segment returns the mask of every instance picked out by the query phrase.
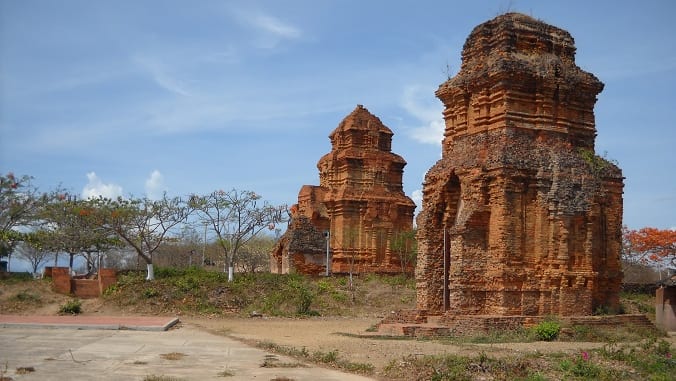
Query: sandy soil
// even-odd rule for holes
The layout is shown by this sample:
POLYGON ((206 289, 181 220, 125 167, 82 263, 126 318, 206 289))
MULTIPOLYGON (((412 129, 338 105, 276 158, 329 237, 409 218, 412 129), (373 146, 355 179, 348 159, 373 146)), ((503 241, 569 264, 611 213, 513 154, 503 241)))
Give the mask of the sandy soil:
POLYGON ((289 319, 273 318, 251 318, 211 319, 182 318, 183 324, 190 324, 213 332, 248 341, 269 342, 298 349, 306 348, 310 353, 317 351, 325 352, 338 351, 339 357, 357 363, 366 363, 374 365, 377 371, 394 361, 400 361, 405 357, 411 355, 454 354, 475 356, 482 352, 492 356, 499 357, 527 353, 547 353, 556 352, 573 353, 602 346, 602 343, 562 342, 511 343, 505 344, 447 344, 435 341, 418 340, 386 339, 375 337, 368 337, 367 329, 377 323, 379 319, 339 318, 289 319), (344 333, 361 336, 359 337, 341 335, 344 333))

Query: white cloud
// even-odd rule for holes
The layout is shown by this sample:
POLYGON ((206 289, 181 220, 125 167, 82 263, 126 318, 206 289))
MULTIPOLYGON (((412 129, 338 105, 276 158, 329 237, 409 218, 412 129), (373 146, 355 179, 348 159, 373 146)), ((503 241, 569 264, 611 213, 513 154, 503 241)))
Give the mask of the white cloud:
POLYGON ((192 95, 186 88, 185 84, 180 80, 171 75, 165 65, 156 60, 146 56, 137 55, 131 60, 144 71, 148 73, 153 81, 160 87, 172 93, 179 95, 188 97, 192 95))
POLYGON ((303 32, 297 27, 276 17, 264 13, 259 11, 255 11, 240 9, 232 9, 233 14, 239 22, 255 31, 254 43, 257 48, 266 49, 273 49, 277 47, 281 41, 288 40, 295 40, 303 37, 303 32))
POLYGON ((164 179, 162 174, 158 170, 154 170, 149 177, 145 182, 145 186, 146 196, 151 199, 160 199, 166 191, 166 188, 164 184, 164 179))
POLYGON ((252 25, 262 30, 284 39, 295 39, 301 37, 302 33, 299 29, 274 17, 263 14, 254 15, 250 20, 251 24, 252 25))
POLYGON ((116 198, 122 196, 123 190, 121 186, 112 183, 106 184, 97 176, 95 172, 87 173, 88 182, 85 186, 82 191, 82 199, 96 198, 100 196, 106 198, 116 198))
POLYGON ((409 86, 404 91, 402 106, 408 113, 419 121, 420 125, 411 129, 408 133, 412 138, 422 143, 440 145, 442 140, 445 127, 442 115, 442 107, 435 99, 425 100, 424 97, 429 98, 427 90, 419 86, 409 86))
POLYGON ((422 207, 423 193, 421 189, 417 189, 413 191, 411 195, 411 199, 413 200, 417 207, 416 209, 418 213, 422 210, 422 207))

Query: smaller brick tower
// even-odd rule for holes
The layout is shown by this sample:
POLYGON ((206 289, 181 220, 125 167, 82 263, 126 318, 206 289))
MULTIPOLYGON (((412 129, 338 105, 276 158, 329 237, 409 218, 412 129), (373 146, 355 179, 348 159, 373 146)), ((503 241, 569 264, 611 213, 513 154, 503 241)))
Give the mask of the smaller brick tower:
POLYGON ((286 234, 282 238, 272 255, 271 270, 275 273, 293 271, 309 273, 321 273, 325 268, 325 249, 324 232, 330 232, 331 271, 340 273, 385 272, 402 272, 398 257, 389 248, 394 234, 411 230, 415 205, 411 199, 404 194, 402 182, 405 160, 398 155, 391 152, 392 132, 375 116, 359 104, 329 136, 332 146, 331 152, 323 156, 318 163, 320 186, 305 185, 300 189, 297 207, 292 208, 292 220, 286 234))

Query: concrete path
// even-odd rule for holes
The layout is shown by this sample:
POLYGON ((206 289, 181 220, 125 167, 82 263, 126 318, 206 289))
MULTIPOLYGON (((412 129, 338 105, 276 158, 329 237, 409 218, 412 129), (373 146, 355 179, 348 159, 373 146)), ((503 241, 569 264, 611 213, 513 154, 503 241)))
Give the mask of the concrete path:
POLYGON ((0 376, 11 377, 15 380, 143 380, 148 376, 166 376, 176 380, 278 380, 308 381, 312 380, 341 381, 364 381, 368 378, 300 363, 294 359, 265 352, 229 338, 211 334, 189 325, 178 327, 165 332, 152 331, 96 329, 85 325, 89 329, 69 329, 40 327, 33 323, 24 327, 5 324, 0 330, 0 376))
POLYGON ((73 315, 55 316, 44 316, 0 315, 0 327, 52 328, 94 329, 115 330, 126 329, 131 330, 154 331, 165 331, 171 327, 178 323, 179 319, 174 317, 120 316, 100 316, 96 315, 88 316, 73 315))

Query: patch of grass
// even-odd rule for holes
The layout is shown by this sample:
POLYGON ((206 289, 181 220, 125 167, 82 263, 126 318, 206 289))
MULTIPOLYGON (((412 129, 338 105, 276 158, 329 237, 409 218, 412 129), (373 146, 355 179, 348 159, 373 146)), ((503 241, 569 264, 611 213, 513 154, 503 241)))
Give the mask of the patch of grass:
POLYGON ((565 341, 608 342, 636 342, 648 338, 656 338, 663 335, 658 330, 645 327, 622 326, 613 328, 605 327, 591 327, 584 325, 577 325, 572 327, 572 332, 571 336, 566 338, 565 341))
POLYGON ((316 351, 310 354, 304 346, 302 349, 278 345, 270 342, 257 342, 256 346, 268 351, 316 363, 330 365, 342 370, 369 375, 373 373, 375 369, 372 364, 360 363, 351 362, 340 358, 337 350, 330 351, 328 352, 316 351))
POLYGON ((295 362, 291 363, 280 362, 278 358, 274 355, 266 355, 263 362, 259 367, 270 368, 297 368, 305 367, 307 366, 299 362, 295 362))
POLYGON ((622 292, 620 295, 623 305, 626 305, 625 309, 630 310, 630 312, 636 312, 650 315, 654 317, 655 311, 654 295, 650 294, 643 293, 627 292, 622 292))
POLYGON ((37 304, 37 303, 41 302, 41 296, 29 290, 23 290, 12 296, 11 300, 18 302, 29 303, 37 304))
POLYGON ((160 357, 167 360, 180 360, 187 356, 186 354, 178 352, 169 352, 171 353, 160 354, 160 357))
POLYGON ((76 315, 81 313, 82 311, 82 307, 80 299, 72 298, 62 305, 60 306, 59 310, 59 314, 67 314, 76 315))
POLYGON ((634 344, 626 343, 621 344, 617 343, 609 343, 597 351, 599 355, 606 359, 624 363, 632 367, 647 379, 654 380, 673 380, 673 375, 676 374, 676 361, 673 357, 674 351, 670 343, 662 339, 650 338, 634 344))
POLYGON ((647 339, 636 343, 612 343, 600 348, 571 355, 566 353, 526 354, 509 357, 494 358, 483 353, 473 356, 447 355, 427 356, 408 356, 399 361, 392 361, 383 368, 383 375, 392 381, 415 380, 473 380, 480 379, 503 380, 536 381, 555 379, 576 380, 605 380, 609 381, 624 380, 673 380, 676 373, 676 362, 673 358, 673 349, 669 342, 659 339, 647 339))
MULTIPOLYGON (((567 378, 598 379, 602 372, 602 370, 600 366, 594 363, 589 359, 588 355, 584 356, 584 358, 582 355, 572 360, 568 359, 565 359, 560 362, 560 366, 562 370, 567 376, 567 378)), ((585 354, 588 352, 582 352, 585 354)))
POLYGON ((338 357, 338 353, 337 349, 332 351, 326 352, 317 351, 313 353, 311 359, 316 362, 321 363, 327 364, 334 363, 337 361, 338 357))
POLYGON ((195 267, 185 269, 158 267, 155 272, 156 278, 152 283, 148 283, 143 272, 131 271, 119 273, 117 284, 108 288, 103 296, 106 303, 114 303, 130 312, 147 314, 180 312, 190 315, 202 315, 217 316, 235 312, 245 316, 254 310, 267 316, 286 317, 330 315, 362 315, 365 309, 369 313, 379 313, 384 308, 413 308, 415 298, 414 279, 401 276, 355 276, 353 288, 347 287, 347 278, 339 275, 328 277, 312 277, 299 274, 274 274, 268 273, 236 274, 233 282, 227 282, 227 274, 195 267))

